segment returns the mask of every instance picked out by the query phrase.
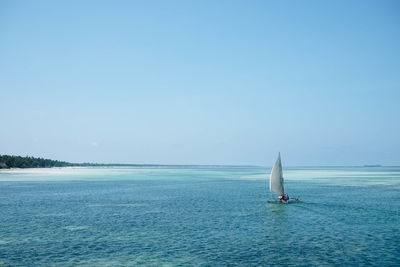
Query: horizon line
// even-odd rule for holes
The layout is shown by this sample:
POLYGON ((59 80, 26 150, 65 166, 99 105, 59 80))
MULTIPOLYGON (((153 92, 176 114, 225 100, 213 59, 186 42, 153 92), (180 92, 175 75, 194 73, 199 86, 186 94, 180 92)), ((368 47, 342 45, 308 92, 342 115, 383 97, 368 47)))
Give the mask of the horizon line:
MULTIPOLYGON (((147 166, 151 167, 152 166, 156 167, 161 166, 169 167, 176 166, 184 166, 188 167, 192 166, 201 167, 268 167, 268 165, 244 164, 169 164, 147 163, 142 163, 144 164, 138 163, 91 163, 86 162, 82 163, 72 163, 70 164, 83 165, 93 165, 92 167, 111 166, 109 167, 116 166, 122 166, 120 167, 127 166, 125 167, 132 166, 147 166)), ((368 168, 391 167, 400 167, 400 165, 392 165, 370 164, 363 165, 289 165, 285 166, 286 168, 307 167, 362 167, 368 168)), ((85 166, 90 167, 92 166, 85 166)))
MULTIPOLYGON (((117 166, 124 167, 122 166, 129 167, 129 166, 136 167, 144 166, 153 167, 171 167, 175 166, 190 167, 269 167, 269 165, 247 164, 171 164, 149 163, 103 163, 83 162, 79 163, 75 162, 71 162, 60 160, 56 160, 44 158, 29 156, 22 156, 10 154, 0 154, 0 156, 25 157, 40 159, 48 160, 57 161, 73 165, 68 167, 102 167, 100 166, 107 167, 119 167, 117 166)), ((390 167, 400 167, 400 165, 390 165, 374 164, 352 165, 328 165, 323 164, 319 165, 286 165, 285 168, 296 168, 326 167, 330 168, 339 167, 363 167, 367 168, 390 167)))

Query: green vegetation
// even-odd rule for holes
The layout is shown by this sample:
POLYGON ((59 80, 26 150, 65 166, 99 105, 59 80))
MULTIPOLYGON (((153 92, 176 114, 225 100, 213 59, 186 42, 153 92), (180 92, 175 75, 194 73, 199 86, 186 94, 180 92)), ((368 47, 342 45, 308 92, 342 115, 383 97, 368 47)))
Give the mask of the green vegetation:
POLYGON ((74 166, 74 164, 62 161, 53 160, 41 158, 27 157, 16 156, 6 155, 0 155, 0 169, 3 168, 38 168, 55 167, 59 167, 74 166))
POLYGON ((155 164, 110 164, 88 163, 71 163, 63 161, 52 160, 48 159, 31 157, 26 156, 26 157, 7 155, 0 155, 0 169, 9 168, 37 168, 60 167, 68 167, 72 166, 81 167, 112 167, 143 166, 160 166, 155 164))
MULTIPOLYGON (((199 165, 173 165, 151 164, 130 164, 108 163, 73 163, 62 161, 31 157, 27 156, 25 157, 9 155, 0 155, 0 169, 15 168, 38 168, 61 167, 122 167, 157 167, 162 166, 186 168, 195 167, 193 166, 199 167, 199 165)), ((214 167, 218 167, 218 165, 213 165, 214 167)))

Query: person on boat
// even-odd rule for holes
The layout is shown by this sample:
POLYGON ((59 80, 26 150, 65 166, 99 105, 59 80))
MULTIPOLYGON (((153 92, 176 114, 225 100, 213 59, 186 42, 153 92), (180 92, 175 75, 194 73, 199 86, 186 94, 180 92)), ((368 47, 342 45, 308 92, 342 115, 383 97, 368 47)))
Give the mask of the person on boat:
POLYGON ((281 195, 280 197, 279 195, 280 202, 285 203, 287 203, 289 199, 288 195, 281 195))

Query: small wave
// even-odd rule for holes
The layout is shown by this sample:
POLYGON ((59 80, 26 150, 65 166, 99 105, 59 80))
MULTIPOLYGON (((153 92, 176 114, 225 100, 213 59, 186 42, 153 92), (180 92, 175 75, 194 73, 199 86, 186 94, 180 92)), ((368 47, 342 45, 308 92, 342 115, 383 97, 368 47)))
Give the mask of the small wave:
POLYGON ((35 216, 40 217, 60 217, 70 215, 69 213, 44 213, 42 214, 38 214, 35 216))
POLYGON ((65 229, 71 231, 85 230, 89 228, 88 226, 75 226, 71 225, 71 226, 62 227, 65 229))
POLYGON ((138 207, 143 206, 146 204, 136 203, 127 203, 113 204, 109 204, 93 203, 94 204, 89 204, 86 206, 91 207, 138 207))

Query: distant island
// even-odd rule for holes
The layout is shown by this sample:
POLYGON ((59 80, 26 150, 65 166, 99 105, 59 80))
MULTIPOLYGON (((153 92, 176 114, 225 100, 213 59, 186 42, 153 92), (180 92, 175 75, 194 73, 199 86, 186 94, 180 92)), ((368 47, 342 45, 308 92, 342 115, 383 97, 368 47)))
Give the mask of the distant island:
POLYGON ((0 169, 17 168, 40 168, 63 167, 103 167, 122 166, 120 167, 127 166, 162 166, 157 164, 112 164, 90 163, 73 163, 62 161, 48 159, 31 157, 27 156, 26 157, 10 155, 0 155, 0 169))
POLYGON ((73 166, 74 164, 63 161, 53 160, 41 158, 29 157, 27 156, 25 157, 9 155, 0 155, 0 169, 9 168, 37 168, 58 167, 62 167, 73 166))
MULTIPOLYGON (((154 164, 131 164, 109 163, 72 163, 64 161, 53 160, 49 159, 32 157, 28 156, 22 157, 23 156, 5 155, 0 155, 0 169, 19 168, 40 168, 63 167, 179 167, 184 167, 188 168, 191 167, 210 166, 214 167, 229 166, 240 166, 238 165, 176 165, 154 164)), ((383 167, 379 164, 371 164, 369 165, 363 165, 363 167, 383 167)), ((250 166, 252 165, 240 165, 241 167, 250 166)))

